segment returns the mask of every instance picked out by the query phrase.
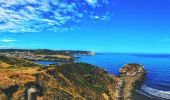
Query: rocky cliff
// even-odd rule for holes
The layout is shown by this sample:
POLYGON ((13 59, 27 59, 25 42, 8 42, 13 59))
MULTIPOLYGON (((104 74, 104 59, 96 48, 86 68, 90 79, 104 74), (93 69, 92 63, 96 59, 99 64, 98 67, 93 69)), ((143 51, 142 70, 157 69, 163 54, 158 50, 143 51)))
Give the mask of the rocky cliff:
POLYGON ((139 82, 144 77, 144 73, 145 74, 143 65, 137 64, 131 63, 133 64, 126 64, 122 67, 121 67, 119 71, 120 77, 121 81, 122 79, 121 86, 122 86, 121 93, 122 91, 121 95, 122 94, 121 96, 123 100, 131 100, 132 98, 132 92, 137 82, 139 82))
POLYGON ((14 71, 1 71, 0 74, 0 81, 1 79, 0 86, 0 99, 4 100, 8 99, 17 100, 23 100, 29 98, 37 97, 38 100, 123 100, 127 100, 131 99, 131 94, 134 86, 137 81, 141 80, 144 74, 144 69, 141 65, 135 64, 127 64, 122 67, 119 71, 121 77, 117 77, 113 75, 109 74, 104 70, 95 66, 89 64, 83 63, 69 63, 71 64, 57 65, 52 65, 47 67, 43 67, 38 70, 37 73, 32 74, 24 73, 18 73, 14 71), (33 97, 28 97, 28 96, 32 96, 33 97), (30 94, 28 92, 29 90, 30 94), (30 91, 33 90, 35 91, 30 91), (37 93, 32 93, 35 92, 37 93))

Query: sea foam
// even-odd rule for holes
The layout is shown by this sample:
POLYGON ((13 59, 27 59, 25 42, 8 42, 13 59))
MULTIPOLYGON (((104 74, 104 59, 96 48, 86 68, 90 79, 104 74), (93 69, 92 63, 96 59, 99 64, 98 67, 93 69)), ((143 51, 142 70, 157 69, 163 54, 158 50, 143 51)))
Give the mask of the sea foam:
POLYGON ((170 99, 170 91, 164 91, 152 88, 145 85, 143 85, 142 87, 142 91, 143 90, 149 94, 153 95, 154 96, 160 97, 161 98, 170 99))

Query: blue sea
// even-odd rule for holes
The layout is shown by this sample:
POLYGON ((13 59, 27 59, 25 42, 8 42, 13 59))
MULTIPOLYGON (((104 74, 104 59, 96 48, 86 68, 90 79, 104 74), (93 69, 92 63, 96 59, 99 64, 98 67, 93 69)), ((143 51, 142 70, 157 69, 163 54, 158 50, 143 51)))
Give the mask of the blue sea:
POLYGON ((46 66, 52 64, 57 64, 59 62, 49 61, 33 61, 37 64, 38 64, 46 66))
MULTIPOLYGON (((170 54, 131 54, 113 53, 97 53, 96 56, 80 56, 80 58, 75 61, 78 62, 86 62, 100 67, 104 69, 109 73, 116 75, 118 75, 118 71, 120 67, 121 67, 125 64, 130 63, 136 63, 144 65, 145 70, 147 71, 147 75, 146 75, 144 80, 136 87, 135 91, 138 95, 139 97, 137 98, 141 100, 145 100, 147 98, 149 100, 170 100, 170 54), (145 99, 144 98, 142 99, 142 97, 145 97, 145 99)), ((133 99, 136 100, 136 98, 133 99)))

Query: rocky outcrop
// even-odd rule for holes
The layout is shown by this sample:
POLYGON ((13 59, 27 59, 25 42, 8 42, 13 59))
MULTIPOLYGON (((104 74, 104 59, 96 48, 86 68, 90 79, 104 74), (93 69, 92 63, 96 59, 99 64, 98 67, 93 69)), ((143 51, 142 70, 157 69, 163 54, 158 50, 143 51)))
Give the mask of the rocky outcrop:
POLYGON ((137 64, 131 63, 133 64, 125 64, 122 68, 121 67, 119 71, 120 77, 120 78, 122 81, 121 85, 119 86, 122 87, 120 91, 122 91, 122 94, 121 95, 123 100, 131 100, 132 98, 132 92, 136 83, 140 81, 144 76, 144 74, 145 74, 143 65, 137 64), (123 83, 123 87, 122 85, 123 83))

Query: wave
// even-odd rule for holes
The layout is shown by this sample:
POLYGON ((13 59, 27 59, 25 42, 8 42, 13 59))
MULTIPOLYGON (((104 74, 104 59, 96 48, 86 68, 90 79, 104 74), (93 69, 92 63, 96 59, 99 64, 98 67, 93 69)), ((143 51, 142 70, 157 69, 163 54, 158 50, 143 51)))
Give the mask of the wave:
POLYGON ((141 94, 150 98, 154 98, 153 97, 139 90, 134 90, 137 92, 141 94))
POLYGON ((165 91, 159 90, 149 87, 145 85, 142 86, 142 90, 143 90, 147 93, 154 96, 166 99, 170 99, 170 91, 165 91))

